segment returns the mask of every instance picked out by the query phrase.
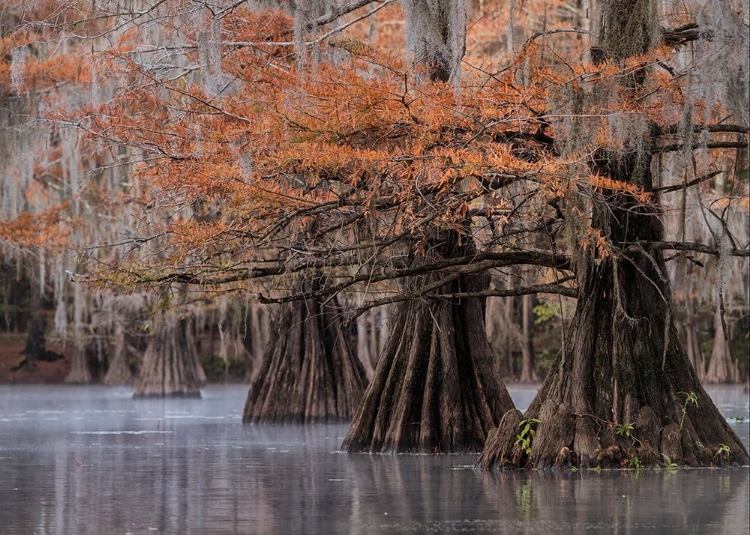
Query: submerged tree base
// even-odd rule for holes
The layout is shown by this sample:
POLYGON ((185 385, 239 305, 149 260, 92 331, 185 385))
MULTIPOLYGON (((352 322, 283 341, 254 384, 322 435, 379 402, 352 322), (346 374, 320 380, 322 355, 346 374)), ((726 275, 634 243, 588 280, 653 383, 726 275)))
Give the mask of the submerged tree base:
POLYGON ((517 411, 507 411, 498 427, 490 433, 478 465, 486 469, 507 467, 552 468, 609 468, 666 465, 708 466, 745 465, 750 462, 747 450, 703 388, 677 336, 668 299, 669 288, 658 272, 665 272, 661 257, 633 255, 626 262, 606 259, 590 266, 581 284, 581 295, 572 326, 572 347, 558 358, 525 415, 517 411))
POLYGON ((639 420, 637 424, 594 423, 590 416, 572 414, 566 405, 547 400, 532 427, 539 439, 532 442, 530 448, 524 449, 520 431, 531 417, 525 417, 515 409, 507 412, 498 427, 489 433, 486 445, 476 465, 484 470, 532 468, 544 470, 585 469, 634 469, 659 467, 672 468, 680 466, 693 467, 723 467, 748 465, 748 456, 742 444, 734 441, 723 432, 718 433, 734 446, 714 440, 709 446, 696 438, 695 429, 680 428, 679 424, 673 423, 659 429, 658 419, 648 405, 639 410, 639 420))
POLYGON ((243 414, 243 423, 295 423, 346 422, 350 421, 365 390, 367 381, 364 369, 351 348, 347 331, 341 320, 340 310, 334 299, 331 303, 324 303, 316 299, 283 303, 276 322, 277 337, 268 348, 262 368, 250 387, 243 414))
MULTIPOLYGON (((497 425, 504 412, 514 406, 504 385, 496 373, 485 329, 483 301, 478 298, 462 298, 440 297, 440 293, 447 294, 483 290, 488 281, 481 276, 463 276, 444 286, 431 298, 409 300, 400 307, 388 341, 378 361, 373 379, 341 448, 349 453, 471 453, 481 451, 489 431, 497 425)), ((446 258, 470 253, 473 244, 462 244, 453 232, 441 241, 435 240, 431 254, 446 258)), ((419 288, 434 283, 438 276, 434 274, 408 281, 409 288, 419 288)))
POLYGON ((154 317, 154 332, 146 350, 140 376, 133 389, 133 398, 164 397, 178 397, 201 398, 200 387, 203 378, 194 341, 187 321, 172 314, 161 312, 154 317))

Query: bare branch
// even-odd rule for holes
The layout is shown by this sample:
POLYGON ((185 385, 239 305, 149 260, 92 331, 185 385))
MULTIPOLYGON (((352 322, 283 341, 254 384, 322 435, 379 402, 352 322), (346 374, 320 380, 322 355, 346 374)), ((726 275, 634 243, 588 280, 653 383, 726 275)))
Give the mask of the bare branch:
MULTIPOLYGON (((642 252, 644 247, 647 250, 660 250, 693 251, 720 257, 720 252, 718 248, 694 242, 676 242, 672 241, 666 242, 658 242, 640 241, 625 247, 624 252, 642 252)), ((750 248, 740 249, 734 248, 722 254, 738 257, 750 257, 750 248)))
POLYGON ((664 193, 672 192, 686 189, 693 186, 706 181, 722 173, 724 171, 715 171, 703 176, 695 179, 689 182, 682 184, 664 187, 660 188, 657 188, 653 191, 664 193))

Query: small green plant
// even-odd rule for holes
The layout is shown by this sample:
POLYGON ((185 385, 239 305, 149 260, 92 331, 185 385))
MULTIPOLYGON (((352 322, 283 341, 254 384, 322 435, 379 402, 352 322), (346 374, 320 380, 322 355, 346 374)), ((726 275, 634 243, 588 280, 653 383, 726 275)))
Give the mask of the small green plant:
POLYGON ((642 469, 643 467, 642 463, 639 457, 635 456, 632 456, 628 461, 628 467, 631 469, 638 471, 642 469))
POLYGON ((729 455, 731 451, 730 447, 728 445, 721 443, 714 456, 714 458, 716 458, 720 456, 729 455))
POLYGON ((535 436, 535 430, 532 426, 540 423, 540 420, 533 418, 521 420, 518 425, 521 429, 517 435, 517 439, 515 444, 520 444, 522 451, 528 456, 531 452, 531 445, 535 436))
POLYGON ((539 325, 559 315, 561 308, 559 304, 555 303, 543 303, 533 307, 532 312, 536 317, 534 321, 535 325, 539 325))
POLYGON ((677 469, 678 465, 670 459, 670 457, 663 453, 660 455, 662 455, 664 462, 664 467, 668 470, 672 470, 677 469))
POLYGON ((679 428, 681 432, 683 427, 684 422, 687 412, 688 405, 692 403, 697 406, 698 404, 698 398, 696 392, 693 391, 689 392, 684 392, 680 391, 682 392, 678 392, 678 395, 685 395, 685 401, 682 407, 682 414, 679 428))
POLYGON ((617 436, 623 436, 632 440, 634 445, 636 442, 640 445, 642 444, 640 440, 636 437, 635 437, 633 433, 635 429, 634 424, 629 422, 616 426, 616 432, 617 436))

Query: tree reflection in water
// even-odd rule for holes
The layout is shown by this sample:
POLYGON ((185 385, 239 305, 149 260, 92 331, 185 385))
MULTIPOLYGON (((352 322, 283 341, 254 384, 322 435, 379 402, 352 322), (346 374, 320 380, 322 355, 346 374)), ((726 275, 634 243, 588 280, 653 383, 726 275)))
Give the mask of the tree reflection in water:
MULTIPOLYGON (((132 400, 127 389, 96 387, 0 387, 0 524, 2 533, 146 533, 152 531, 175 533, 354 533, 458 531, 484 531, 505 533, 580 532, 590 530, 623 533, 742 533, 749 526, 750 469, 713 470, 566 472, 480 472, 473 469, 476 456, 461 456, 343 454, 338 451, 348 426, 344 425, 284 426, 240 425, 246 387, 204 388, 203 399, 132 400)), ((719 405, 729 415, 747 417, 747 402, 739 387, 733 392, 722 390, 719 405)), ((735 423, 741 436, 747 443, 748 423, 735 423)))

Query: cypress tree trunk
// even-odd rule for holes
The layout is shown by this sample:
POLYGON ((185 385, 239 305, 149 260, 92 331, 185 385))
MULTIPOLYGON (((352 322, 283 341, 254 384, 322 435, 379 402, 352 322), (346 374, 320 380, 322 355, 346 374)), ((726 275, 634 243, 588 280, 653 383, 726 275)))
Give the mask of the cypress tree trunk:
MULTIPOLYGON (((603 201, 594 202, 591 226, 609 239, 613 252, 604 258, 595 251, 584 253, 576 265, 579 284, 578 304, 572 324, 572 348, 557 359, 524 418, 539 420, 529 453, 515 443, 521 417, 519 411, 508 411, 498 429, 491 434, 479 462, 484 468, 506 465, 543 468, 572 466, 619 466, 636 456, 642 465, 657 464, 664 454, 676 463, 695 465, 750 462, 746 449, 704 390, 678 338, 673 320, 670 287, 662 253, 648 248, 625 252, 626 245, 642 240, 661 242, 664 232, 657 208, 640 204, 629 193, 604 191, 603 201)), ((615 61, 649 50, 655 21, 655 6, 651 0, 608 0, 600 2, 602 53, 615 61)), ((620 154, 598 154, 593 164, 598 174, 653 190, 650 162, 650 140, 642 139, 642 149, 620 154)), ((648 72, 638 71, 631 82, 640 83, 648 72)))
POLYGON ((527 383, 537 381, 538 378, 534 369, 534 354, 532 330, 533 320, 533 315, 532 311, 533 305, 533 295, 524 295, 522 298, 522 305, 521 309, 522 319, 522 367, 521 371, 520 382, 527 383))
MULTIPOLYGON (((515 443, 521 414, 517 411, 507 414, 499 428, 490 435, 480 461, 484 468, 506 465, 542 468, 571 466, 618 466, 637 456, 643 465, 661 463, 663 453, 674 462, 693 465, 708 465, 725 462, 748 463, 747 451, 703 388, 681 344, 672 318, 669 285, 661 252, 644 249, 640 252, 619 254, 605 258, 587 257, 579 265, 579 299, 572 325, 572 348, 558 358, 524 417, 539 420, 529 455, 515 443)), ((634 202, 605 205, 593 215, 593 228, 609 230, 614 245, 639 240, 660 240, 662 233, 661 223, 655 211, 634 202)))
POLYGON ((160 312, 154 317, 154 331, 145 352, 139 378, 134 386, 133 396, 137 398, 142 397, 200 397, 200 385, 205 378, 199 363, 195 341, 188 320, 182 319, 175 314, 160 312))
MULTIPOLYGON (((530 453, 524 452, 515 442, 521 417, 516 411, 507 415, 488 441, 479 463, 486 469, 505 464, 541 468, 571 466, 617 466, 636 456, 643 464, 657 464, 665 454, 674 462, 695 465, 708 465, 727 462, 748 463, 748 452, 705 392, 680 342, 673 320, 670 288, 662 253, 656 250, 624 251, 625 245, 641 240, 660 242, 664 233, 658 212, 652 207, 641 205, 628 195, 610 192, 609 201, 593 208, 592 227, 608 234, 615 251, 609 257, 597 257, 596 251, 578 261, 579 295, 578 304, 572 324, 572 348, 556 360, 547 378, 525 415, 526 419, 540 419, 530 453)), ((635 175, 648 191, 651 187, 650 169, 633 156, 617 163, 610 161, 598 170, 618 180, 632 180, 635 175)))
POLYGON ((78 339, 74 341, 71 359, 71 367, 68 374, 65 379, 65 382, 71 384, 88 384, 92 382, 92 375, 88 363, 88 356, 87 345, 84 340, 78 339))
POLYGON ((732 359, 729 343, 725 335, 723 324, 718 312, 714 319, 715 334, 710 363, 704 379, 705 383, 733 383, 738 381, 739 375, 736 364, 732 359))
POLYGON ((87 298, 84 294, 81 284, 74 286, 74 313, 73 335, 74 339, 71 360, 71 367, 69 372, 65 379, 65 383, 80 384, 87 384, 91 382, 92 376, 88 360, 88 351, 89 345, 84 328, 84 323, 90 326, 90 318, 88 313, 87 298))
POLYGON ((35 371, 37 367, 37 361, 43 359, 46 352, 46 314, 43 308, 42 297, 37 284, 33 279, 30 283, 30 314, 27 326, 27 340, 23 352, 25 359, 19 366, 24 365, 28 371, 35 371))
POLYGON ((324 304, 314 298, 309 300, 289 302, 282 305, 277 319, 274 340, 269 344, 263 364, 258 374, 251 384, 243 414, 243 423, 284 423, 345 422, 351 419, 366 387, 365 371, 351 347, 349 335, 340 318, 340 310, 337 306, 324 304))
POLYGON ((688 359, 693 366, 699 379, 703 381, 706 375, 705 364, 698 339, 698 334, 695 319, 695 312, 692 300, 689 296, 686 300, 686 318, 684 327, 686 339, 686 348, 688 359))
MULTIPOLYGON (((483 299, 438 299, 412 299, 398 309, 388 342, 378 360, 374 377, 355 416, 342 448, 349 452, 374 452, 395 453, 408 452, 443 453, 475 452, 481 450, 488 432, 497 424, 502 414, 513 406, 507 391, 496 373, 489 344, 485 332, 483 299)), ((430 251, 443 258, 468 254, 469 246, 459 245, 455 232, 450 237, 434 244, 430 251)), ((487 280, 482 277, 463 277, 441 289, 441 294, 483 289, 487 280)), ((414 288, 434 282, 439 273, 406 281, 406 287, 414 288)))
POLYGON ((112 357, 105 376, 103 380, 104 384, 112 386, 119 385, 129 385, 133 383, 133 375, 128 364, 127 359, 126 338, 124 326, 121 319, 116 320, 114 336, 115 338, 114 347, 111 353, 112 357))

